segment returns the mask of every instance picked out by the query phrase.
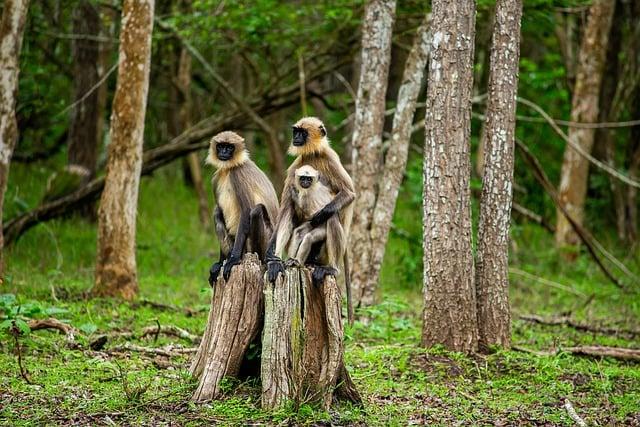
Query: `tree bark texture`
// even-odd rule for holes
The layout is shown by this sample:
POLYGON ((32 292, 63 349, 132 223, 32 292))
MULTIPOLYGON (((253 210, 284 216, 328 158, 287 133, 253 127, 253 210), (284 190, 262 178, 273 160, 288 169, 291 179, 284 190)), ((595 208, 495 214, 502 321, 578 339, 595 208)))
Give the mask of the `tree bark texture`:
POLYGON ((441 344, 453 351, 472 352, 477 348, 477 321, 471 241, 470 172, 470 131, 475 19, 475 2, 471 0, 450 1, 434 0, 432 11, 432 41, 425 124, 423 215, 424 275, 424 299, 422 344, 427 347, 441 344))
POLYGON ((330 406, 334 396, 361 404, 361 399, 344 366, 343 357, 343 327, 341 313, 341 292, 334 277, 328 276, 320 287, 314 285, 308 268, 290 268, 272 284, 265 279, 264 293, 265 303, 265 319, 262 340, 261 374, 262 380, 262 408, 274 409, 291 400, 296 406, 310 402, 318 402, 327 410, 330 406))
POLYGON ((190 373, 200 381, 192 399, 196 401, 206 401, 220 397, 222 380, 226 377, 232 377, 238 374, 246 352, 251 343, 261 330, 263 309, 262 276, 263 270, 257 254, 249 253, 244 256, 242 263, 233 269, 229 281, 225 282, 221 274, 215 287, 206 328, 198 350, 190 368, 190 373))
POLYGON ((73 109, 69 134, 68 159, 69 165, 76 165, 85 168, 91 178, 95 175, 99 143, 98 124, 101 119, 99 115, 99 93, 94 87, 99 80, 100 43, 95 38, 100 35, 100 15, 96 6, 86 0, 82 0, 73 12, 73 23, 74 33, 80 36, 73 43, 74 79, 74 99, 75 105, 73 109))
POLYGON ((416 34, 413 45, 406 62, 402 78, 402 84, 399 89, 393 121, 390 145, 385 157, 384 165, 380 175, 377 198, 369 233, 369 245, 359 248, 359 261, 368 257, 368 265, 361 264, 357 265, 359 278, 365 282, 360 302, 366 306, 374 303, 387 242, 399 191, 406 167, 417 100, 423 80, 430 48, 429 18, 425 17, 416 34))
POLYGON ((362 30, 362 48, 360 78, 357 93, 354 126, 352 141, 352 159, 354 183, 356 192, 355 210, 358 214, 354 215, 350 238, 353 257, 352 285, 354 305, 371 305, 375 299, 375 289, 370 289, 367 274, 371 264, 371 253, 369 249, 371 245, 370 231, 376 199, 380 167, 382 160, 382 139, 383 135, 385 103, 391 54, 391 43, 396 4, 395 0, 371 0, 366 3, 364 22, 362 30))
MULTIPOLYGON (((18 138, 18 131, 15 113, 16 100, 18 87, 19 67, 19 57, 21 49, 24 29, 28 8, 29 0, 6 0, 3 6, 2 17, 0 23, 0 226, 2 222, 2 216, 5 192, 7 188, 10 162, 12 154, 18 138)), ((4 235, 0 230, 0 275, 4 274, 4 259, 3 255, 4 235)))
POLYGON ((132 299, 138 291, 135 250, 137 203, 142 161, 143 137, 149 78, 154 7, 154 0, 126 0, 123 5, 122 28, 120 38, 118 78, 113 105, 105 187, 101 198, 98 216, 98 243, 94 294, 101 296, 117 296, 127 299, 132 299))
POLYGON ((519 58, 520 32, 520 24, 522 12, 522 0, 497 0, 496 7, 493 38, 492 42, 485 130, 482 137, 486 155, 483 173, 483 183, 478 234, 476 274, 476 292, 478 316, 478 329, 479 347, 485 349, 494 345, 509 348, 511 335, 510 324, 508 261, 510 216, 511 211, 514 161, 514 140, 519 58))
MULTIPOLYGON (((590 7, 589 15, 583 37, 579 54, 579 60, 572 104, 571 121, 578 122, 592 123, 597 122, 599 109, 599 98, 608 41, 614 8, 615 0, 595 0, 590 7)), ((565 206, 570 215, 581 225, 584 217, 584 207, 588 181, 589 161, 568 145, 564 153, 559 190, 561 203, 565 206)), ((561 211, 557 211, 557 222, 555 239, 558 246, 570 246, 579 244, 579 238, 561 211)), ((591 152, 594 140, 594 129, 575 128, 571 127, 568 137, 587 152, 591 152)))

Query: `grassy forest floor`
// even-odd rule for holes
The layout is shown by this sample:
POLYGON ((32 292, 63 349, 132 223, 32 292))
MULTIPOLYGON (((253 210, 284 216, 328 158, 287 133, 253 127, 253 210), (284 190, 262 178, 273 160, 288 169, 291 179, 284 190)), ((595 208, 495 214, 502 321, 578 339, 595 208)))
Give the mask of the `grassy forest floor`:
MULTIPOLYGON (((270 413, 260 411, 258 381, 230 382, 226 399, 199 406, 188 401, 196 385, 187 375, 188 357, 168 358, 147 356, 133 352, 110 354, 91 350, 88 345, 96 336, 118 332, 140 332, 145 326, 176 325, 200 336, 204 329, 210 292, 205 277, 218 245, 198 224, 195 196, 182 183, 178 169, 170 168, 142 181, 138 233, 138 261, 141 298, 195 311, 158 309, 146 304, 86 298, 84 293, 91 287, 96 243, 94 225, 78 219, 49 222, 28 232, 7 254, 9 274, 0 288, 0 294, 15 294, 17 303, 4 296, 4 306, 22 304, 21 313, 38 318, 54 316, 79 329, 75 346, 69 346, 62 335, 50 330, 35 331, 20 340, 22 361, 33 384, 28 384, 20 375, 14 339, 4 334, 0 341, 0 425, 73 425, 243 424, 390 425, 424 424, 445 425, 573 425, 562 404, 566 398, 590 425, 640 425, 640 365, 612 360, 576 357, 561 351, 552 356, 540 356, 519 351, 501 351, 488 356, 467 357, 439 349, 420 349, 421 272, 420 219, 415 208, 420 199, 412 189, 404 189, 395 222, 398 227, 390 242, 382 278, 382 303, 361 313, 369 320, 346 330, 346 362, 366 402, 363 409, 342 404, 328 413, 309 406, 270 413)), ((638 338, 587 333, 567 327, 537 325, 518 319, 522 314, 547 316, 570 315, 572 319, 598 325, 640 329, 640 299, 637 293, 622 292, 606 280, 585 254, 572 265, 565 264, 552 248, 552 237, 538 227, 526 224, 513 226, 511 303, 513 307, 513 345, 542 351, 580 344, 595 344, 640 347, 638 338), (546 278, 551 282, 541 282, 528 274, 546 278)), ((9 210, 34 205, 43 190, 34 183, 46 181, 46 171, 18 167, 13 168, 8 196, 9 210)), ((175 337, 109 338, 105 350, 127 343, 158 347, 174 342, 189 348, 192 343, 175 337)), ((638 272, 637 255, 620 254, 638 272)))

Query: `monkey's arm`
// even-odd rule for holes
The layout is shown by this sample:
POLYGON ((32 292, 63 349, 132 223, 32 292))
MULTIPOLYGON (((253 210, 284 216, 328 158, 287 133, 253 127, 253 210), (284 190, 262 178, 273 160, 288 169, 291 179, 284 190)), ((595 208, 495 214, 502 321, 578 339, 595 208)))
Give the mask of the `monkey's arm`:
POLYGON ((214 213, 215 227, 220 246, 220 252, 219 261, 213 264, 210 269, 208 282, 212 286, 214 286, 216 282, 224 261, 228 255, 231 248, 231 238, 226 228, 226 222, 222 211, 219 206, 217 206, 214 213))
POLYGON ((329 153, 332 166, 324 178, 329 182, 327 183, 336 194, 332 201, 320 210, 314 214, 310 221, 312 226, 316 227, 324 223, 335 214, 341 211, 355 200, 355 188, 352 180, 342 165, 338 156, 334 153, 329 153))
POLYGON ((229 279, 233 266, 238 265, 241 261, 242 255, 250 228, 250 211, 247 209, 243 209, 240 216, 240 220, 233 246, 230 253, 227 258, 223 268, 223 276, 225 280, 229 279))
POLYGON ((267 264, 268 279, 271 283, 275 281, 279 273, 284 273, 284 265, 279 255, 290 239, 293 228, 293 223, 295 215, 292 192, 293 185, 291 172, 287 177, 284 184, 278 216, 274 230, 269 241, 268 248, 265 257, 267 264))
POLYGON ((334 215, 353 202, 355 198, 355 193, 353 190, 344 188, 337 193, 333 200, 313 215, 310 221, 313 228, 323 224, 334 215))

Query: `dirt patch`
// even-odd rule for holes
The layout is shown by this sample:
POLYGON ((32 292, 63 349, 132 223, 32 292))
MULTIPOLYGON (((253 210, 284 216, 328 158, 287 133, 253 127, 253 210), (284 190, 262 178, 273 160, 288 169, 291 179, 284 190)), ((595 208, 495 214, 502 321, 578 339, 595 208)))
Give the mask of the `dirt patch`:
POLYGON ((410 363, 412 367, 431 374, 442 375, 451 378, 456 378, 463 375, 464 371, 457 362, 452 359, 445 356, 425 354, 416 354, 412 357, 410 363))

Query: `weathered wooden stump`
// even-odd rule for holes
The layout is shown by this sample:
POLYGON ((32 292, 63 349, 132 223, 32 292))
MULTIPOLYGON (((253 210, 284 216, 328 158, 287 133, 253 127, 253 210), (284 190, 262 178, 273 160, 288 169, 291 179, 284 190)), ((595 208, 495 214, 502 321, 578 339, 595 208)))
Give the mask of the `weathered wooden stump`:
POLYGON ((223 378, 237 376, 245 354, 251 342, 261 332, 263 309, 263 271, 258 256, 252 252, 244 256, 242 263, 233 269, 229 281, 225 282, 221 274, 216 283, 206 328, 201 343, 190 368, 191 375, 201 380, 192 398, 196 401, 206 401, 220 397, 220 386, 223 378))
POLYGON ((261 374, 262 384, 262 406, 266 409, 276 408, 290 400, 297 405, 309 402, 318 402, 328 409, 334 396, 360 404, 361 399, 344 365, 343 358, 343 327, 341 313, 341 295, 335 278, 328 276, 320 287, 313 285, 310 270, 306 268, 291 267, 273 284, 264 279, 265 316, 262 340, 261 374))

